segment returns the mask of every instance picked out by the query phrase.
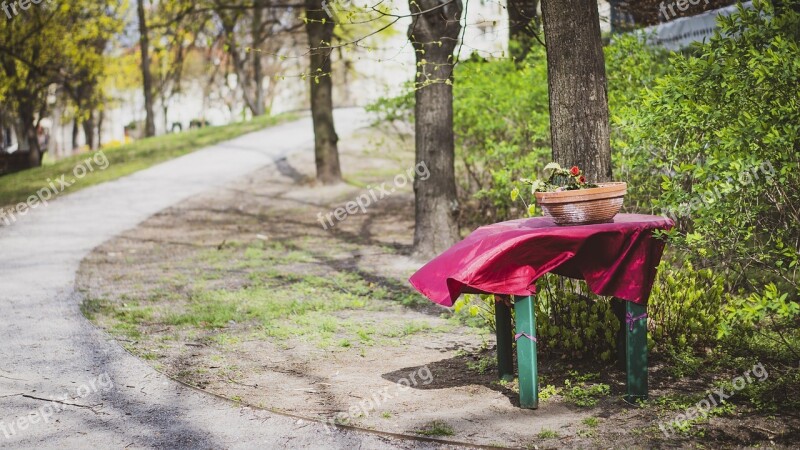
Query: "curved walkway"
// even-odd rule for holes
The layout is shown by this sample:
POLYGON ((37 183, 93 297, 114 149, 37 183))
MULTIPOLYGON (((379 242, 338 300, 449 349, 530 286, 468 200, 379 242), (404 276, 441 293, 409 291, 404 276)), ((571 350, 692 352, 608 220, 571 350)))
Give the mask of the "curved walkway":
MULTIPOLYGON (((74 291, 74 278, 81 260, 95 247, 123 231, 133 227, 155 213, 199 193, 221 186, 232 180, 278 160, 292 151, 313 151, 313 136, 309 117, 233 139, 120 179, 82 190, 35 209, 11 225, 0 229, 0 448, 370 448, 424 448, 434 444, 390 439, 372 434, 338 430, 328 433, 321 425, 237 406, 175 383, 125 351, 107 335, 94 328, 79 312, 79 296, 74 291)), ((337 110, 336 121, 340 136, 346 136, 367 123, 365 113, 360 109, 337 110)))

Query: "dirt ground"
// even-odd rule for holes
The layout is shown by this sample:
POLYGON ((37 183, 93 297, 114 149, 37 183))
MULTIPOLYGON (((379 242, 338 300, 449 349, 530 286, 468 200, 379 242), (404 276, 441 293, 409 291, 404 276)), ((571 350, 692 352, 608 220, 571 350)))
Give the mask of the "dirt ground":
MULTIPOLYGON (((408 256, 413 234, 413 194, 410 185, 398 182, 414 166, 410 144, 367 129, 356 138, 341 141, 342 163, 348 183, 329 188, 313 184, 313 155, 294 155, 272 167, 261 169, 223 190, 198 196, 161 213, 98 248, 84 260, 76 284, 85 297, 84 312, 94 323, 110 332, 124 347, 175 379, 244 404, 370 429, 484 445, 527 448, 594 448, 794 446, 798 421, 752 416, 744 409, 715 418, 687 433, 665 438, 658 428, 659 419, 677 414, 666 406, 643 408, 623 403, 624 377, 616 367, 593 367, 540 357, 542 384, 563 388, 565 379, 595 373, 584 378, 610 385, 610 395, 600 397, 596 406, 579 407, 556 391, 535 410, 520 410, 513 384, 498 383, 493 365, 494 339, 490 333, 462 325, 450 310, 431 304, 411 290, 406 280, 421 264, 408 256), (389 194, 325 230, 321 224, 331 211, 385 183, 389 194)), ((655 361, 651 374, 652 397, 701 391, 709 387, 708 380, 676 384, 655 361)))

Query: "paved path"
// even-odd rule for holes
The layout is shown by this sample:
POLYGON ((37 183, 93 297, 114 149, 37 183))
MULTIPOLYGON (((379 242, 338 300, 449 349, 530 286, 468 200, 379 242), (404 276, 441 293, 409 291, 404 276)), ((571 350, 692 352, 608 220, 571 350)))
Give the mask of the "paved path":
MULTIPOLYGON (((297 448, 423 448, 432 445, 415 441, 393 440, 371 434, 343 431, 326 432, 324 426, 247 408, 241 408, 173 382, 123 350, 115 341, 89 324, 79 311, 79 297, 74 291, 74 279, 81 260, 95 247, 152 215, 191 196, 218 187, 271 163, 293 151, 313 151, 311 120, 307 118, 254 133, 187 155, 126 177, 65 196, 32 211, 10 226, 0 228, 0 418, 0 448, 297 448), (61 411, 42 399, 65 399, 64 403, 82 406, 60 405, 61 411)), ((361 109, 337 110, 336 121, 340 136, 346 136, 365 124, 366 117, 361 109)))

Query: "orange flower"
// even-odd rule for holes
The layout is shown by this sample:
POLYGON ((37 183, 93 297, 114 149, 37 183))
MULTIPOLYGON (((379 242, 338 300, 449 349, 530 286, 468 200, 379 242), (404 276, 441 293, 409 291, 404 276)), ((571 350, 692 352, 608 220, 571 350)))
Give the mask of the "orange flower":
POLYGON ((573 166, 570 170, 571 175, 576 176, 580 174, 580 170, 577 166, 573 166))

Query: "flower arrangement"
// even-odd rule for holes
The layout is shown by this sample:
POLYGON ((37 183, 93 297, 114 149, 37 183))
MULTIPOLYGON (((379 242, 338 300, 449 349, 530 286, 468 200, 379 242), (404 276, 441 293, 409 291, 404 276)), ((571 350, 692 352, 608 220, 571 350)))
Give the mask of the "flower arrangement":
POLYGON ((541 192, 557 192, 598 187, 594 184, 588 183, 582 170, 577 166, 573 166, 569 169, 562 168, 558 163, 552 162, 545 166, 544 171, 547 180, 535 179, 528 179, 524 178, 519 180, 532 186, 532 193, 541 192))
MULTIPOLYGON (((531 186, 531 193, 542 192, 557 192, 597 187, 597 185, 588 183, 582 170, 577 166, 573 166, 569 169, 565 169, 555 162, 551 162, 543 169, 546 179, 536 179, 522 178, 520 181, 531 186)), ((520 193, 519 189, 515 187, 511 193, 512 201, 516 201, 520 193)), ((530 215, 533 216, 535 211, 535 204, 528 205, 523 199, 530 215)))
MULTIPOLYGON (((523 179, 519 181, 531 185, 531 193, 535 196, 536 203, 528 204, 522 199, 528 210, 530 217, 535 215, 536 204, 542 207, 544 215, 552 218, 555 224, 562 225, 601 223, 611 221, 621 208, 627 187, 626 183, 616 182, 609 182, 598 184, 589 183, 581 169, 577 166, 573 166, 569 169, 562 168, 558 163, 553 162, 546 165, 544 169, 545 179, 523 179)), ((519 188, 514 188, 511 194, 512 201, 516 201, 520 193, 519 188)))

